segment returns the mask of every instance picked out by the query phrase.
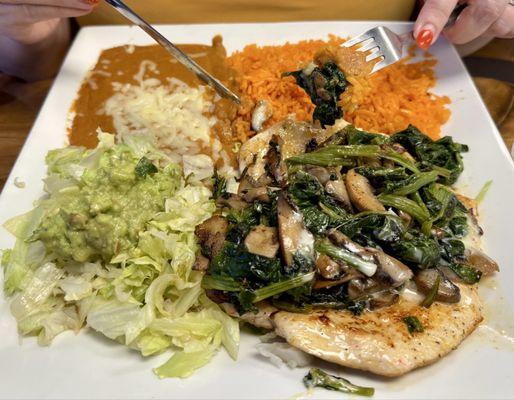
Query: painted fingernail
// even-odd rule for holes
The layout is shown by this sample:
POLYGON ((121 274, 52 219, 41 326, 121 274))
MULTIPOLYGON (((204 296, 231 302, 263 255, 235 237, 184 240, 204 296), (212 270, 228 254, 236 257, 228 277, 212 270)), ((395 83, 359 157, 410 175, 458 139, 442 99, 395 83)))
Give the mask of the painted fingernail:
POLYGON ((101 1, 99 0, 82 0, 83 3, 90 5, 95 5, 99 3, 101 1))
POLYGON ((428 49, 432 43, 434 36, 434 31, 429 28, 425 28, 421 30, 418 34, 416 38, 416 42, 418 46, 419 47, 424 50, 428 49))

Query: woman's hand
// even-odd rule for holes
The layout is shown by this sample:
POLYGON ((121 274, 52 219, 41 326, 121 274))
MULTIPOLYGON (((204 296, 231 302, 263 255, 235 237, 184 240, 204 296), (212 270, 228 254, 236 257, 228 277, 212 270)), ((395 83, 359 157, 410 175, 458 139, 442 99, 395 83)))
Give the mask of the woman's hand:
POLYGON ((450 15, 458 3, 458 0, 426 0, 415 23, 414 30, 414 37, 421 48, 427 49, 438 37, 443 30, 447 39, 456 44, 465 44, 483 35, 494 37, 509 38, 514 37, 514 5, 509 4, 509 0, 466 0, 466 6, 452 26, 444 29, 450 15))
POLYGON ((84 15, 90 12, 99 0, 0 0, 0 71, 30 81, 47 78, 55 74, 69 45, 70 37, 70 26, 68 18, 84 15))
POLYGON ((0 34, 17 42, 25 44, 32 44, 40 42, 50 36, 57 28, 62 18, 76 17, 89 13, 92 9, 96 1, 81 0, 0 0, 0 34))

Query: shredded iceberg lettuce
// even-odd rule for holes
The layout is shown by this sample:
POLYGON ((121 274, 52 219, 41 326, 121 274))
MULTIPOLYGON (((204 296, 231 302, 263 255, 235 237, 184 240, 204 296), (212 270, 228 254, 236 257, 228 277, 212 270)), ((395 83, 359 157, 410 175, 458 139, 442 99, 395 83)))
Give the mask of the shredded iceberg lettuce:
POLYGON ((159 367, 154 369, 154 371, 159 378, 174 377, 178 377, 185 378, 193 374, 193 372, 207 364, 213 356, 215 347, 211 346, 203 350, 188 353, 184 351, 178 351, 164 364, 159 367))
POLYGON ((179 168, 142 137, 131 137, 127 143, 115 145, 112 135, 99 133, 100 144, 94 150, 72 147, 50 151, 47 157, 48 176, 45 180, 46 196, 38 201, 34 210, 6 222, 3 227, 17 238, 14 248, 3 252, 1 261, 4 268, 4 290, 11 298, 11 312, 17 321, 20 335, 37 335, 40 345, 49 345, 55 336, 66 330, 77 331, 86 325, 101 334, 147 356, 170 350, 175 354, 164 364, 154 370, 159 377, 186 377, 208 362, 220 347, 224 347, 233 359, 237 358, 239 342, 239 325, 205 295, 201 286, 202 273, 192 270, 198 248, 194 234, 195 227, 210 217, 216 208, 209 190, 200 183, 184 178, 179 168), (136 175, 135 170, 144 156, 146 168, 136 175))

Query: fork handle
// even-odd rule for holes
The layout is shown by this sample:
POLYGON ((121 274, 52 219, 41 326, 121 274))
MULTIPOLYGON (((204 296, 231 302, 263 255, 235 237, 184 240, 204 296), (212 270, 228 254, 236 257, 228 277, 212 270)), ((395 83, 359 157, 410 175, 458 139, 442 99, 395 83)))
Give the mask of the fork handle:
POLYGON ((447 22, 443 28, 447 28, 455 24, 456 21, 459 16, 463 10, 467 7, 467 3, 461 3, 456 6, 450 15, 447 22))
POLYGON ((186 54, 172 43, 130 8, 121 0, 104 0, 129 20, 141 28, 157 42, 165 48, 171 55, 203 81, 215 89, 220 96, 231 99, 238 104, 240 104, 240 98, 220 81, 214 77, 186 54))

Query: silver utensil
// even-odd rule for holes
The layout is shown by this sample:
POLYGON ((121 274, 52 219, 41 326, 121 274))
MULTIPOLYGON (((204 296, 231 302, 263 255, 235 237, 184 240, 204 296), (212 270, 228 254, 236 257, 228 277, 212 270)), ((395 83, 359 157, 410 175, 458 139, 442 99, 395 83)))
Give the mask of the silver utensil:
MULTIPOLYGON (((351 39, 343 43, 342 46, 349 47, 360 45, 357 51, 370 52, 366 57, 366 61, 368 62, 382 58, 374 66, 371 73, 374 73, 396 62, 402 58, 404 45, 412 40, 413 36, 413 31, 402 34, 398 34, 383 26, 378 26, 367 31, 362 34, 351 39)), ((457 18, 466 5, 462 4, 457 6, 451 14, 445 28, 454 24, 457 18)))
POLYGON ((214 88, 219 95, 240 104, 240 98, 217 79, 210 74, 203 68, 186 54, 173 44, 135 12, 131 9, 121 0, 104 0, 108 3, 129 20, 138 26, 142 29, 161 45, 175 58, 204 82, 214 88))

